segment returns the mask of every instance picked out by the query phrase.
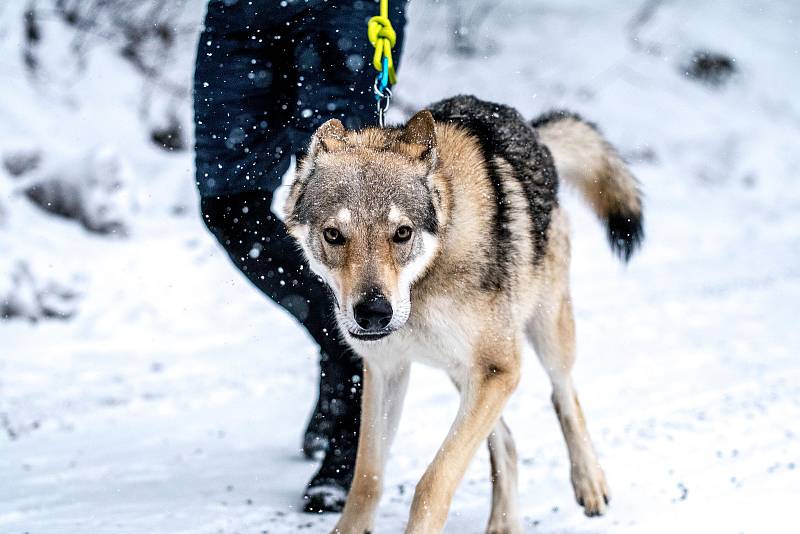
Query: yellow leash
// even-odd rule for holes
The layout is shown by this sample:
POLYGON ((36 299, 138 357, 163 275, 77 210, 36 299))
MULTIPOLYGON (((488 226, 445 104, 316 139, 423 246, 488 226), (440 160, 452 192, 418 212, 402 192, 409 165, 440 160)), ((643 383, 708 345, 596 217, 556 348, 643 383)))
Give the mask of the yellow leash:
POLYGON ((372 17, 368 22, 368 39, 375 49, 373 60, 373 67, 385 77, 388 70, 388 83, 394 85, 397 81, 392 55, 392 49, 396 42, 396 33, 392 26, 388 16, 388 0, 380 0, 380 15, 372 17))
POLYGON ((379 127, 384 127, 384 119, 392 98, 392 92, 389 86, 397 81, 392 55, 392 49, 396 42, 396 34, 388 17, 388 0, 380 0, 380 15, 372 17, 368 23, 368 37, 370 42, 375 48, 373 60, 373 65, 378 72, 373 87, 373 91, 376 101, 379 127))

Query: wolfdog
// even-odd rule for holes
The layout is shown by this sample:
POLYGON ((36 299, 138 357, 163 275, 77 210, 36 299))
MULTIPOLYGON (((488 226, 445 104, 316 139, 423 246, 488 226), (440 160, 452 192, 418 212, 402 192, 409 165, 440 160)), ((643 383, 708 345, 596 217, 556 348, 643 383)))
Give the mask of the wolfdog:
POLYGON ((552 383, 552 400, 568 449, 575 497, 588 516, 604 513, 610 493, 591 441, 570 375, 575 356, 575 334, 568 283, 570 248, 567 217, 557 201, 558 177, 574 184, 605 224, 612 249, 626 262, 643 238, 640 187, 616 151, 591 124, 568 112, 551 112, 529 123, 513 108, 460 95, 435 104, 413 116, 404 126, 347 131, 336 118, 318 128, 298 169, 285 206, 288 231, 300 245, 312 269, 331 287, 339 329, 364 363, 362 416, 354 481, 334 533, 360 534, 372 531, 390 444, 397 429, 412 362, 419 361, 443 369, 460 393, 460 408, 448 435, 416 487, 406 533, 429 534, 443 530, 453 494, 480 442, 488 440, 492 472, 492 505, 488 533, 522 532, 517 506, 516 449, 510 432, 500 415, 507 400, 518 384, 523 340, 531 342, 552 383))

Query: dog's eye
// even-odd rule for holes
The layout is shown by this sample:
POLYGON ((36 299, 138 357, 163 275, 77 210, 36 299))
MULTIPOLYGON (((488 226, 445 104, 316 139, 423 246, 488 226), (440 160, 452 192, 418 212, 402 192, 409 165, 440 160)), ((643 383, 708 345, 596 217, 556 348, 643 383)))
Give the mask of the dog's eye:
POLYGON ((330 227, 323 230, 323 236, 326 242, 332 245, 343 245, 345 241, 344 237, 339 230, 335 228, 330 227))
POLYGON ((406 242, 411 238, 412 232, 411 227, 403 225, 399 227, 396 231, 393 237, 393 241, 397 243, 401 243, 406 242))

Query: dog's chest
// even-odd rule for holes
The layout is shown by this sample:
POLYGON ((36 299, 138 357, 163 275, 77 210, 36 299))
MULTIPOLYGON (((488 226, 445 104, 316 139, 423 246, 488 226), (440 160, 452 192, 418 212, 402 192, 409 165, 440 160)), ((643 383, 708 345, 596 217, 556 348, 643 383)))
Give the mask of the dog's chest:
POLYGON ((469 321, 457 311, 457 307, 447 299, 426 303, 425 309, 413 314, 403 329, 391 335, 381 347, 377 347, 364 357, 386 359, 399 359, 407 361, 415 361, 446 370, 461 368, 469 364, 472 353, 472 339, 469 321))

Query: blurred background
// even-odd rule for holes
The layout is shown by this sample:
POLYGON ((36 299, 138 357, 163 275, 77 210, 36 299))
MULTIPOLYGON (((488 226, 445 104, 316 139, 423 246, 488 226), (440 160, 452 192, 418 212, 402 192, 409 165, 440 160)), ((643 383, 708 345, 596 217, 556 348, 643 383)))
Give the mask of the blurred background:
MULTIPOLYGON (((800 482, 800 333, 796 321, 800 296, 800 5, 795 1, 594 0, 413 0, 390 120, 399 121, 434 100, 463 92, 515 106, 528 118, 554 107, 573 109, 598 124, 630 163, 646 194, 644 250, 628 267, 619 267, 606 248, 602 229, 567 190, 562 195, 572 218, 574 244, 572 272, 579 347, 575 379, 614 498, 608 516, 590 521, 573 502, 566 451, 550 406, 547 382, 530 352, 523 383, 506 410, 521 453, 520 490, 526 532, 774 532, 791 530, 800 482)), ((284 532, 329 530, 336 518, 301 515, 298 490, 314 469, 298 452, 303 425, 315 399, 316 351, 294 321, 252 289, 210 237, 200 219, 193 175, 191 81, 195 51, 205 9, 205 0, 11 0, 0 3, 0 531, 12 533, 100 532, 284 532)), ((451 421, 457 401, 446 380, 434 371, 419 369, 393 454, 378 524, 384 532, 400 531, 417 481, 451 421)), ((482 450, 455 498, 447 532, 481 532, 489 511, 489 467, 482 450)))

